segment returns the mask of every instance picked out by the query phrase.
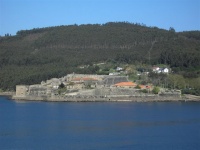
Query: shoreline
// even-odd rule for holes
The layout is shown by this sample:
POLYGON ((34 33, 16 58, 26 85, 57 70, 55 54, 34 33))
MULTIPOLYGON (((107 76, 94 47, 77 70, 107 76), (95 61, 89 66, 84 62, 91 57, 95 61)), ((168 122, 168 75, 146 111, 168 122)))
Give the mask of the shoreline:
POLYGON ((0 96, 5 97, 9 97, 7 98, 12 99, 15 94, 15 92, 0 92, 0 96))
POLYGON ((97 97, 98 96, 94 97, 95 96, 89 97, 88 96, 82 97, 84 96, 66 98, 62 97, 37 97, 29 96, 21 97, 11 96, 12 101, 13 100, 31 101, 35 101, 54 102, 200 102, 200 96, 186 95, 180 97, 170 96, 161 96, 157 95, 151 96, 132 96, 126 95, 128 96, 119 96, 111 97, 113 96, 105 97, 101 96, 97 97))
POLYGON ((15 95, 15 92, 2 92, 1 91, 0 96, 4 96, 7 97, 12 100, 33 101, 55 102, 177 102, 200 102, 200 96, 198 96, 186 94, 182 96, 167 96, 157 95, 143 96, 145 95, 137 96, 132 95, 120 96, 106 96, 108 97, 102 96, 82 96, 84 95, 78 96, 65 97, 59 96, 54 97, 40 96, 29 96, 19 97, 15 95))

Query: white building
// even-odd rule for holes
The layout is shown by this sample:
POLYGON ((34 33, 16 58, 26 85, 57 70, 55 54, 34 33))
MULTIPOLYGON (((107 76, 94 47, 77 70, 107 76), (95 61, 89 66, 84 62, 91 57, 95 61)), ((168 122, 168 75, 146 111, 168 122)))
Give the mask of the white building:
POLYGON ((118 67, 117 66, 116 71, 122 71, 124 69, 120 67, 118 67))
POLYGON ((156 73, 169 73, 169 69, 167 68, 153 67, 152 71, 156 73))
POLYGON ((167 68, 163 68, 162 72, 165 73, 169 73, 169 69, 167 68))

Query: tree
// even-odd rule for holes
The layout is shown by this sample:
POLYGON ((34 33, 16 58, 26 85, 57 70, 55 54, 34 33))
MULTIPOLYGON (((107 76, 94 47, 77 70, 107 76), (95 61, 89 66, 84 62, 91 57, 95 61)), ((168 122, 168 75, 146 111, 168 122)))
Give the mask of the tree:
POLYGON ((170 32, 175 33, 175 29, 172 27, 170 27, 169 30, 170 32))
POLYGON ((59 89, 63 89, 65 86, 62 82, 59 86, 59 89))
POLYGON ((152 91, 154 95, 155 94, 158 94, 160 92, 160 88, 158 87, 154 87, 152 91))
POLYGON ((171 73, 168 77, 169 87, 172 88, 182 89, 186 87, 185 79, 184 79, 182 75, 172 74, 171 73))
POLYGON ((140 89, 142 88, 138 85, 134 88, 139 89, 140 89))

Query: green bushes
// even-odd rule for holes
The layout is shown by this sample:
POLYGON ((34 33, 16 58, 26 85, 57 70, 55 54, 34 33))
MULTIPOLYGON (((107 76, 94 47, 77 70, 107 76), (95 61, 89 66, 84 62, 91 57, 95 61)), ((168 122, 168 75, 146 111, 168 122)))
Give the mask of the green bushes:
POLYGON ((158 87, 154 87, 152 91, 153 94, 158 94, 160 90, 160 88, 158 87))
POLYGON ((182 94, 188 94, 200 96, 200 89, 196 89, 186 88, 188 89, 184 89, 180 92, 182 92, 182 94))

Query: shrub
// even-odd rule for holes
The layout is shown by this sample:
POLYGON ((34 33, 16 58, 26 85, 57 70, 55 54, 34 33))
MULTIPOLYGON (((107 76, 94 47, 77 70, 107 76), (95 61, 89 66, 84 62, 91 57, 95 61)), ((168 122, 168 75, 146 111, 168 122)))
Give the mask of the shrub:
POLYGON ((59 89, 63 89, 65 86, 62 82, 59 86, 59 89))
POLYGON ((148 90, 147 89, 143 89, 142 92, 144 93, 148 93, 148 90))
POLYGON ((152 91, 154 95, 155 94, 158 94, 160 90, 160 88, 158 87, 154 87, 152 91))
POLYGON ((138 85, 134 88, 139 89, 140 89, 142 88, 138 85))

